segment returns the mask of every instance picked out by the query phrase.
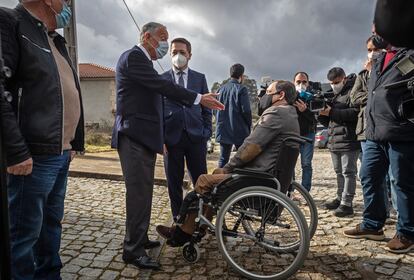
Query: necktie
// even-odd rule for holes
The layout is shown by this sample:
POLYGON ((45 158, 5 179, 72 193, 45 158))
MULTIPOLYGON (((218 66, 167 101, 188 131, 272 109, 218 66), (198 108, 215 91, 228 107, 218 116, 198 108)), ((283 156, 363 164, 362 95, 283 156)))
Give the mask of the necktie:
POLYGON ((178 74, 179 75, 178 84, 179 85, 183 87, 185 87, 183 75, 184 75, 184 72, 183 71, 179 71, 178 74))

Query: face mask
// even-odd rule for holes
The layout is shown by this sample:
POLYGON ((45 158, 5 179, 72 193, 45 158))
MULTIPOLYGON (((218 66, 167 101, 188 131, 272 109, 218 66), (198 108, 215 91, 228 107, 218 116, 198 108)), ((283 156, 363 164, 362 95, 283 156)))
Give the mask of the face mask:
POLYGON ((56 19, 57 29, 63 28, 67 26, 69 24, 72 14, 71 10, 68 5, 67 5, 64 1, 62 10, 60 13, 56 13, 56 19))
POLYGON ((168 53, 169 45, 167 41, 158 41, 159 45, 156 49, 157 60, 162 58, 168 53))
POLYGON ((179 53, 178 53, 172 57, 172 63, 176 68, 180 69, 187 65, 187 58, 183 55, 179 53))
POLYGON ((296 91, 301 92, 302 91, 306 91, 306 87, 307 88, 305 84, 300 84, 295 86, 296 90, 296 91))
POLYGON ((372 37, 372 42, 375 47, 379 49, 385 49, 388 45, 389 43, 380 36, 378 35, 374 35, 373 39, 372 37))
POLYGON ((375 60, 380 56, 381 52, 377 51, 371 51, 373 52, 369 52, 368 55, 368 59, 373 60, 375 60))
POLYGON ((336 94, 340 93, 344 86, 344 82, 340 82, 340 83, 332 85, 331 83, 331 87, 334 93, 336 94))

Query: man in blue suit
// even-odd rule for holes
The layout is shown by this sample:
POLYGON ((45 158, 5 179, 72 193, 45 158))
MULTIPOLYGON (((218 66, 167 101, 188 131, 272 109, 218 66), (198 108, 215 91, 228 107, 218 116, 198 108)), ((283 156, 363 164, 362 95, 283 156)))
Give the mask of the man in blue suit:
MULTIPOLYGON (((194 105, 188 108, 165 95, 164 100, 165 140, 166 149, 164 157, 164 163, 168 184, 168 188, 172 212, 174 218, 178 215, 183 199, 183 192, 182 188, 184 173, 184 158, 194 185, 200 175, 207 173, 207 165, 206 160, 207 148, 206 150, 207 139, 211 137, 212 131, 212 113, 210 109, 200 105, 194 105)), ((188 68, 188 63, 192 55, 190 42, 183 38, 177 38, 171 41, 171 52, 173 68, 161 75, 165 78, 174 82, 179 85, 201 94, 208 92, 208 88, 205 75, 188 68)))
POLYGON ((160 59, 168 53, 168 33, 166 27, 158 23, 151 22, 143 26, 140 36, 140 44, 125 52, 120 57, 116 68, 117 108, 112 141, 112 146, 117 148, 126 185, 126 232, 123 249, 123 260, 138 267, 156 269, 160 267, 159 263, 151 259, 144 250, 159 246, 159 242, 149 241, 147 233, 150 221, 156 153, 162 153, 164 140, 162 102, 162 94, 188 107, 201 104, 212 109, 224 109, 223 105, 215 99, 215 93, 202 95, 182 87, 161 77, 153 67, 152 60, 160 59))
POLYGON ((219 97, 219 101, 225 105, 226 109, 222 111, 217 112, 216 123, 216 142, 220 143, 220 157, 218 165, 220 169, 225 166, 225 165, 229 160, 233 144, 238 149, 241 145, 246 137, 250 134, 252 123, 252 117, 247 87, 242 85, 244 74, 244 67, 240 64, 235 64, 230 69, 230 73, 231 79, 218 89, 219 97))

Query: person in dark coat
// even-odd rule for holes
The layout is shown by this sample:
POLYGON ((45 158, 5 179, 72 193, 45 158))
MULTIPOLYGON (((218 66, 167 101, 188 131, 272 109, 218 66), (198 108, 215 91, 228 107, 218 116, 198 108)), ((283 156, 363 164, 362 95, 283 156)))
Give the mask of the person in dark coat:
POLYGON ((152 60, 160 59, 168 53, 169 46, 168 41, 168 33, 166 27, 158 23, 151 22, 143 26, 140 37, 141 43, 126 51, 120 57, 116 67, 117 107, 112 138, 112 147, 117 148, 126 185, 126 231, 123 249, 123 261, 141 268, 158 269, 160 265, 149 257, 145 250, 161 245, 159 243, 148 239, 148 231, 151 212, 156 153, 163 154, 164 130, 162 103, 162 96, 166 96, 188 107, 200 104, 211 109, 224 109, 223 105, 215 98, 216 94, 200 94, 180 86, 173 82, 161 77, 154 68, 152 60))
POLYGON ((359 109, 355 107, 350 107, 350 93, 355 81, 356 74, 352 74, 347 77, 343 69, 339 67, 335 67, 328 71, 327 77, 335 94, 331 103, 326 109, 320 112, 319 120, 321 124, 328 128, 328 147, 330 150, 334 169, 337 175, 337 195, 335 199, 326 204, 326 209, 335 210, 334 214, 339 217, 349 216, 353 214, 353 206, 352 204, 355 193, 356 185, 357 163, 360 148, 360 144, 357 140, 355 131, 359 109))
POLYGON ((230 74, 231 78, 227 83, 220 87, 218 91, 219 95, 219 101, 225 105, 226 109, 222 111, 217 112, 216 121, 216 142, 220 143, 220 157, 218 165, 221 168, 229 161, 230 155, 233 145, 238 149, 241 145, 246 137, 250 134, 252 123, 252 116, 247 87, 242 84, 244 77, 244 67, 240 64, 235 64, 230 69, 230 74))
MULTIPOLYGON (((165 141, 166 148, 164 155, 164 163, 172 212, 174 219, 179 213, 183 198, 183 181, 185 168, 184 161, 194 185, 200 175, 207 173, 207 164, 206 160, 207 150, 207 140, 211 137, 212 131, 212 113, 210 109, 200 105, 195 105, 189 108, 178 103, 168 97, 164 97, 165 141)), ((202 94, 208 92, 208 88, 205 75, 189 68, 188 63, 192 56, 191 43, 184 38, 175 38, 171 43, 171 54, 173 67, 169 70, 162 74, 162 77, 175 82, 177 84, 202 94)))

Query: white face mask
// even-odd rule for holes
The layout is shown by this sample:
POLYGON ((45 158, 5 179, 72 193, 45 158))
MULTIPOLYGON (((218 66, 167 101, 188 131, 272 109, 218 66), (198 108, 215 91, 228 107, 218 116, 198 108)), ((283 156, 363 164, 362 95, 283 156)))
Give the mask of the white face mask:
POLYGON ((178 53, 172 57, 172 63, 176 68, 180 69, 187 65, 187 58, 183 55, 179 53, 178 53))
POLYGON ((307 88, 305 84, 299 84, 295 86, 296 90, 296 91, 300 92, 302 91, 306 91, 306 87, 307 88))
POLYGON ((344 82, 344 81, 337 84, 331 84, 331 87, 334 93, 336 94, 340 93, 344 86, 344 82))
POLYGON ((371 51, 373 52, 369 52, 368 55, 368 59, 373 60, 377 59, 380 55, 382 53, 378 51, 371 51))

